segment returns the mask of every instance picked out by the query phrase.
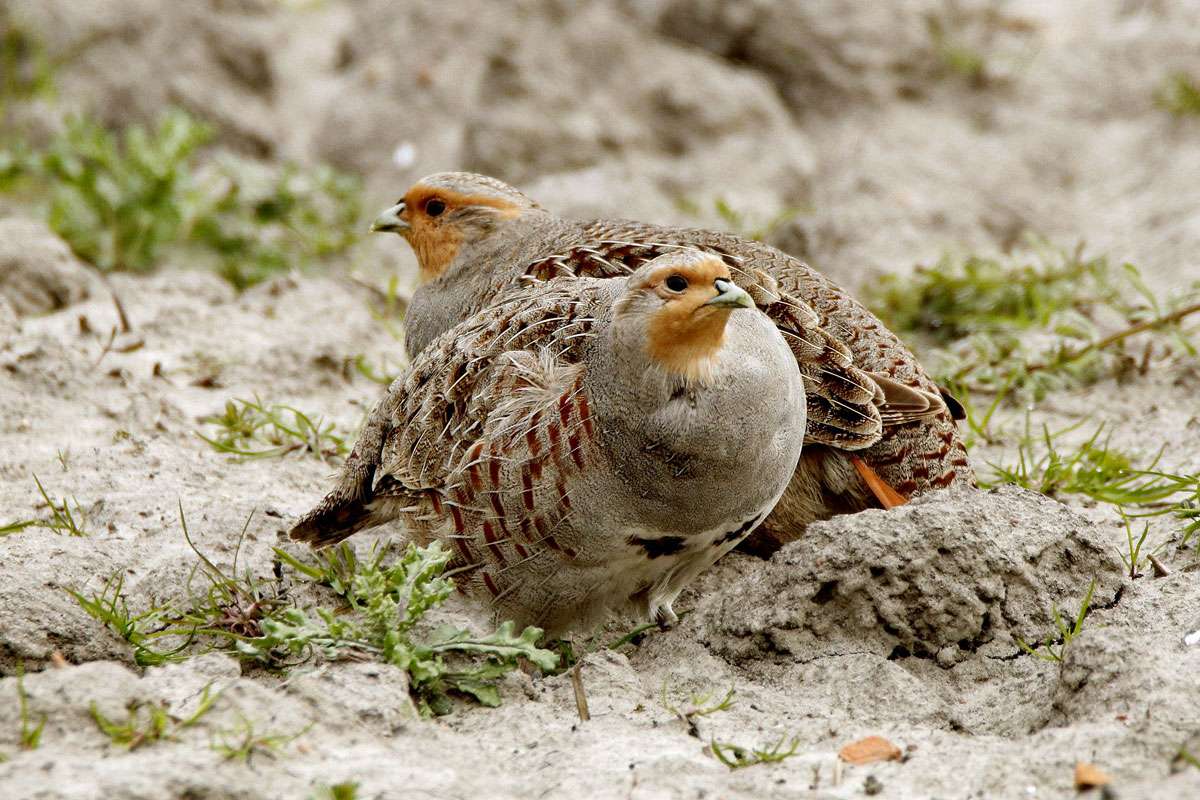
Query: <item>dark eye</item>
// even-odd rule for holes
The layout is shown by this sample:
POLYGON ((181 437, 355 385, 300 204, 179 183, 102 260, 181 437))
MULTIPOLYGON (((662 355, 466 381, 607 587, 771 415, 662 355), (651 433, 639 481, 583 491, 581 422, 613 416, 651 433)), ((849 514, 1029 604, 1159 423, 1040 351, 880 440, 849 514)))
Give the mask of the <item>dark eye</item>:
POLYGON ((670 291, 677 292, 684 292, 688 287, 688 280, 681 275, 675 274, 667 277, 665 284, 670 291))
POLYGON ((444 212, 446 208, 446 204, 442 201, 438 199, 430 199, 425 206, 425 210, 428 215, 432 217, 438 216, 444 212))

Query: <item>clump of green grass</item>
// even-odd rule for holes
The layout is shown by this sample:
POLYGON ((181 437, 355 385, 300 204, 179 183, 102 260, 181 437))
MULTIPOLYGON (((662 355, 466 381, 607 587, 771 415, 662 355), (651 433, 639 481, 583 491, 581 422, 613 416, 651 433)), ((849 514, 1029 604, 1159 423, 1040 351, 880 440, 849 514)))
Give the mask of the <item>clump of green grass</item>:
POLYGON ((959 259, 946 255, 934 266, 918 266, 910 276, 886 275, 866 290, 872 308, 894 330, 922 333, 941 345, 972 334, 1046 327, 1057 314, 1068 309, 1081 313, 1112 298, 1105 281, 1110 270, 1105 259, 1085 259, 1078 249, 1073 254, 1043 252, 1031 261, 1011 262, 977 256, 959 259))
MULTIPOLYGON (((764 241, 779 229, 805 212, 805 208, 793 206, 785 207, 767 216, 756 213, 748 212, 735 208, 725 197, 717 197, 713 202, 713 209, 717 216, 730 231, 740 236, 757 241, 764 241)), ((699 217, 705 212, 702 206, 693 200, 685 197, 675 199, 675 207, 687 215, 699 217)))
POLYGON ((1189 751, 1186 744, 1181 746, 1172 760, 1171 769, 1172 773, 1180 771, 1186 767, 1191 767, 1200 770, 1200 758, 1189 751))
POLYGON ((558 655, 537 645, 542 631, 531 626, 518 633, 511 622, 504 623, 483 637, 444 625, 429 631, 424 616, 447 599, 454 584, 442 574, 451 556, 438 546, 410 547, 397 559, 388 548, 376 549, 369 559, 361 559, 345 544, 306 562, 278 549, 273 580, 263 581, 238 572, 238 558, 250 521, 242 529, 229 573, 220 568, 195 547, 181 506, 180 513, 183 535, 199 561, 192 575, 201 574, 207 587, 191 594, 182 606, 162 606, 137 614, 130 612, 119 575, 111 579, 100 594, 89 597, 70 592, 83 609, 134 645, 134 660, 146 665, 181 659, 198 647, 224 649, 271 669, 286 669, 310 660, 377 659, 407 671, 413 696, 423 714, 446 713, 451 709, 451 694, 466 695, 489 707, 500 704, 498 681, 523 659, 549 672, 557 665, 558 655), (283 573, 286 565, 302 580, 328 587, 338 599, 335 605, 298 606, 283 573), (158 640, 179 642, 173 649, 159 648, 158 640))
POLYGON ((1146 469, 1134 468, 1131 456, 1110 446, 1111 432, 1102 440, 1106 425, 1100 424, 1089 438, 1076 448, 1068 450, 1060 449, 1056 441, 1063 436, 1078 429, 1083 422, 1053 433, 1043 424, 1040 439, 1031 434, 1027 415, 1025 433, 1018 442, 1017 461, 1011 465, 991 464, 993 475, 984 485, 1013 484, 1053 497, 1069 494, 1084 495, 1099 502, 1123 506, 1147 506, 1175 496, 1196 482, 1192 477, 1156 471, 1162 449, 1146 469))
POLYGON ((1143 552, 1150 530, 1150 523, 1144 523, 1140 535, 1135 539, 1131 520, 1127 517, 1123 519, 1126 533, 1127 543, 1127 549, 1122 551, 1118 548, 1119 553, 1131 579, 1135 579, 1142 576, 1140 569, 1144 560, 1148 560, 1149 556, 1143 559, 1143 552))
POLYGON ((186 718, 174 718, 161 704, 133 701, 126 709, 128 717, 124 720, 112 720, 105 716, 94 701, 89 708, 91 717, 101 732, 108 736, 113 744, 132 750, 162 740, 177 740, 179 733, 197 723, 213 706, 220 694, 211 692, 211 684, 203 688, 196 710, 186 718))
POLYGON ((925 14, 926 28, 933 46, 933 50, 940 64, 941 72, 961 79, 974 89, 981 89, 986 87, 989 81, 987 59, 983 52, 960 41, 951 30, 952 26, 949 21, 934 13, 925 14))
POLYGON ((1168 77, 1154 95, 1155 102, 1158 107, 1177 117, 1200 116, 1200 84, 1188 74, 1183 72, 1177 72, 1168 77))
POLYGON ((665 681, 661 693, 660 704, 686 725, 689 735, 700 738, 698 719, 729 710, 735 703, 735 687, 731 686, 725 694, 719 698, 712 692, 692 694, 686 703, 678 705, 669 700, 665 681))
POLYGON ((358 222, 361 212, 361 180, 322 165, 306 172, 291 164, 276 170, 254 170, 246 163, 227 160, 218 166, 202 211, 196 213, 190 237, 218 256, 217 271, 240 290, 295 267, 318 262, 347 251, 359 239, 358 222))
MULTIPOLYGON (((788 737, 784 736, 773 744, 760 747, 745 747, 734 743, 722 742, 710 737, 706 751, 732 770, 739 769, 759 764, 783 761, 797 752, 799 740, 796 736, 789 742, 788 737)), ((692 693, 684 703, 677 703, 669 699, 665 681, 661 691, 660 704, 686 726, 688 734, 696 738, 702 738, 698 723, 699 719, 730 710, 735 704, 735 687, 731 686, 723 695, 713 692, 692 693)))
POLYGON ((1030 645, 1019 637, 1015 637, 1017 644, 1025 653, 1047 661, 1061 662, 1070 642, 1082 632, 1084 622, 1090 610, 1090 605, 1097 580, 1093 579, 1090 584, 1077 614, 1069 624, 1062 616, 1056 606, 1052 606, 1052 616, 1058 635, 1050 634, 1039 644, 1030 645))
POLYGON ((504 622, 490 635, 477 636, 463 630, 442 627, 425 634, 418 625, 425 614, 445 601, 454 587, 442 574, 451 556, 436 543, 422 549, 411 545, 399 558, 387 563, 381 550, 368 560, 358 561, 346 547, 333 561, 306 566, 290 556, 286 561, 307 576, 332 587, 348 607, 340 614, 324 607, 311 610, 292 608, 262 622, 263 636, 237 643, 242 654, 271 664, 279 658, 317 655, 331 660, 356 655, 372 657, 407 670, 418 705, 423 714, 438 714, 450 711, 450 693, 467 694, 485 706, 501 704, 497 681, 515 668, 522 657, 543 670, 552 670, 558 664, 557 654, 537 646, 542 630, 530 626, 518 634, 512 622, 504 622))
POLYGON ((0 121, 2 121, 8 106, 11 102, 25 100, 53 91, 56 63, 49 55, 43 42, 31 31, 17 21, 9 10, 0 8, 0 121))
POLYGON ((254 722, 243 716, 234 727, 217 732, 210 744, 210 748, 221 755, 227 760, 237 760, 248 764, 254 755, 259 754, 273 757, 282 748, 311 730, 312 724, 293 734, 283 734, 258 731, 254 722))
POLYGON ((28 706, 28 696, 23 685, 24 673, 23 666, 19 665, 16 676, 16 687, 19 711, 20 727, 18 742, 21 749, 26 750, 34 750, 40 746, 42 734, 47 720, 46 715, 42 714, 36 722, 28 706))
POLYGON ((99 592, 95 592, 88 596, 71 589, 66 589, 84 611, 131 645, 135 663, 141 666, 154 666, 186 659, 184 650, 195 633, 188 631, 180 631, 170 625, 171 611, 164 607, 153 607, 140 613, 135 613, 130 609, 123 590, 124 577, 118 573, 110 577, 99 592), (154 646, 155 641, 164 637, 178 636, 182 633, 187 634, 183 643, 172 649, 159 649, 154 646))
POLYGON ((781 762, 797 753, 799 745, 799 737, 792 737, 789 742, 788 735, 784 735, 773 744, 755 747, 747 747, 732 743, 720 742, 714 739, 709 742, 708 751, 719 761, 732 771, 761 764, 781 762))
POLYGON ((361 181, 324 165, 305 170, 295 165, 268 167, 243 160, 207 158, 204 148, 213 138, 211 126, 176 108, 165 112, 153 127, 135 125, 115 134, 91 118, 68 118, 64 131, 45 151, 35 152, 18 141, 0 149, 0 187, 28 186, 30 203, 46 202, 48 223, 81 258, 103 271, 122 270, 145 272, 158 268, 169 255, 185 254, 192 260, 205 261, 240 290, 284 271, 315 265, 347 251, 359 238, 361 181))
POLYGON ((357 800, 359 783, 351 781, 320 787, 312 797, 312 800, 357 800))
POLYGON ((1052 433, 1044 424, 1039 435, 1032 434, 1027 414, 1024 433, 1019 440, 1016 461, 1006 464, 990 463, 992 474, 981 481, 982 486, 1013 484, 1051 496, 1080 495, 1115 507, 1125 520, 1129 549, 1120 552, 1132 578, 1140 577, 1141 554, 1149 531, 1148 524, 1136 540, 1130 527, 1130 519, 1172 515, 1186 522, 1180 547, 1187 546, 1200 528, 1196 499, 1200 499, 1200 476, 1167 472, 1158 468, 1163 452, 1161 448, 1146 467, 1135 467, 1132 456, 1112 447, 1104 424, 1099 425, 1089 438, 1075 448, 1059 447, 1058 439, 1078 429, 1082 423, 1052 433))
POLYGON ((1039 245, 1032 259, 1017 261, 971 257, 964 259, 945 258, 933 267, 921 267, 911 276, 886 276, 866 292, 871 306, 891 328, 933 345, 929 360, 939 381, 963 397, 973 393, 1040 398, 1052 389, 1087 385, 1108 377, 1122 378, 1148 369, 1151 361, 1178 353, 1197 354, 1193 331, 1185 326, 1186 319, 1200 312, 1200 284, 1168 297, 1160 297, 1145 284, 1136 268, 1128 264, 1115 269, 1106 258, 1085 258, 1081 247, 1069 253, 1039 245))
POLYGON ((51 145, 41 160, 42 175, 52 188, 47 221, 81 258, 105 271, 118 270, 145 272, 158 266, 166 246, 178 242, 184 234, 189 192, 193 190, 190 171, 193 152, 212 137, 211 129, 179 110, 166 113, 152 130, 134 124, 118 138, 91 119, 69 118, 64 134, 51 145))
POLYGON ((51 497, 38 477, 34 474, 34 481, 50 513, 50 517, 18 520, 0 526, 0 536, 10 535, 32 527, 37 527, 79 537, 87 537, 87 514, 77 499, 64 497, 57 501, 51 497))
POLYGON ((248 459, 276 457, 298 452, 309 453, 325 461, 343 456, 348 452, 347 435, 339 431, 333 423, 327 423, 320 417, 315 418, 291 406, 280 404, 267 404, 256 397, 252 400, 237 399, 226 402, 223 413, 206 418, 202 421, 216 429, 213 437, 197 434, 216 450, 248 459))

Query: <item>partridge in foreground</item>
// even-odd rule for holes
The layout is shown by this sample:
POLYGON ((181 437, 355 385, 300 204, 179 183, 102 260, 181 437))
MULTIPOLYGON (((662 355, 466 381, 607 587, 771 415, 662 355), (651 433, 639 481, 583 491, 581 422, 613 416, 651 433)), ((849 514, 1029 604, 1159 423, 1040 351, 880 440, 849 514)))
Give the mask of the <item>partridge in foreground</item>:
POLYGON ((764 553, 798 536, 810 521, 879 505, 887 508, 930 490, 976 482, 954 420, 963 418, 961 406, 934 383, 911 352, 869 311, 820 273, 769 245, 725 233, 610 220, 574 221, 551 215, 513 187, 486 176, 459 172, 433 174, 414 185, 397 205, 384 212, 371 228, 402 234, 418 256, 421 283, 409 307, 406 326, 408 352, 414 357, 444 330, 482 309, 499 293, 518 285, 560 277, 607 278, 625 276, 645 262, 684 246, 719 257, 792 346, 804 380, 808 405, 808 427, 804 453, 793 482, 753 543, 764 553), (814 353, 804 332, 818 326, 829 335, 826 348, 814 353), (846 380, 851 367, 859 378, 846 380))
POLYGON ((373 411, 335 490, 294 527, 291 536, 322 547, 379 523, 400 519, 417 542, 444 541, 456 553, 450 569, 461 587, 490 601, 501 617, 542 627, 552 635, 594 622, 608 609, 625 608, 663 623, 675 620, 671 605, 684 586, 748 535, 766 517, 789 483, 802 449, 806 408, 803 385, 792 351, 776 327, 733 282, 721 259, 693 251, 674 251, 642 266, 624 280, 554 279, 508 295, 431 342, 373 411))

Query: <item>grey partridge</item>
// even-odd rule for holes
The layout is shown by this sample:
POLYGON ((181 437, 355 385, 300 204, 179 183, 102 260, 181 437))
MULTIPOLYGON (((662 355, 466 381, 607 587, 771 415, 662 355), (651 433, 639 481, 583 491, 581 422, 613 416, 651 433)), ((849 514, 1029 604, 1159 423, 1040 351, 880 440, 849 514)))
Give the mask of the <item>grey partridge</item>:
MULTIPOLYGON (((804 438, 806 406, 802 381, 791 347, 716 256, 677 249, 642 265, 625 279, 552 279, 509 294, 430 342, 371 414, 335 490, 293 528, 292 537, 321 547, 380 523, 399 519, 418 542, 443 541, 456 553, 450 568, 460 586, 490 602, 500 616, 558 633, 596 621, 606 610, 626 608, 663 623, 675 620, 671 605, 684 586, 748 535, 766 517, 791 480, 804 438)), ((815 328, 801 332, 816 347, 825 335, 815 328)))
POLYGON ((723 259, 734 277, 791 343, 804 378, 808 405, 807 444, 794 481, 749 548, 766 552, 798 536, 810 521, 875 506, 892 507, 926 491, 957 485, 974 485, 975 478, 954 420, 963 418, 961 405, 936 385, 912 353, 881 321, 840 287, 803 262, 765 244, 727 233, 616 220, 576 221, 552 215, 516 189, 496 179, 471 173, 449 172, 424 177, 374 223, 373 230, 398 232, 411 244, 419 260, 421 281, 407 312, 407 349, 414 357, 447 328, 479 311, 500 293, 516 285, 563 277, 624 277, 645 262, 681 247, 695 248, 723 259), (820 353, 809 352, 802 331, 815 325, 829 334, 829 345, 820 353), (857 383, 845 380, 849 365, 869 378, 857 383), (882 396, 867 404, 866 395, 882 396))

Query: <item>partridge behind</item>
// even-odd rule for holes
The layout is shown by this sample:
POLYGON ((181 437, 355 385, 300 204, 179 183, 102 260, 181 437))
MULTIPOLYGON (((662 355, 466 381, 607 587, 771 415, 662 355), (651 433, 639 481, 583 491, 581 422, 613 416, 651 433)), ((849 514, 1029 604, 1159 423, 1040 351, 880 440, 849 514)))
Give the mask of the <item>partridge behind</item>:
POLYGON ((595 621, 606 609, 626 607, 659 622, 673 621, 672 603, 684 586, 761 524, 789 483, 803 444, 806 404, 797 362, 779 330, 732 281, 722 260, 695 251, 675 251, 645 264, 624 279, 553 279, 510 294, 431 341, 373 411, 336 489, 293 529, 292 537, 326 546, 364 528, 399 519, 418 542, 443 541, 457 554, 451 568, 459 584, 490 602, 501 617, 559 632, 595 621))
POLYGON ((799 260, 765 244, 726 233, 615 220, 576 221, 553 216, 516 189, 493 178, 467 173, 438 173, 422 180, 375 222, 374 230, 399 232, 412 244, 420 264, 422 281, 407 312, 407 348, 414 357, 444 331, 488 305, 500 292, 557 278, 622 278, 648 261, 681 248, 694 248, 718 257, 787 339, 801 368, 809 407, 805 453, 791 485, 756 542, 764 552, 799 535, 809 522, 836 514, 894 502, 938 488, 974 483, 975 479, 955 423, 963 409, 937 386, 903 343, 851 295, 799 260), (815 327, 826 333, 819 353, 812 350, 815 327))

